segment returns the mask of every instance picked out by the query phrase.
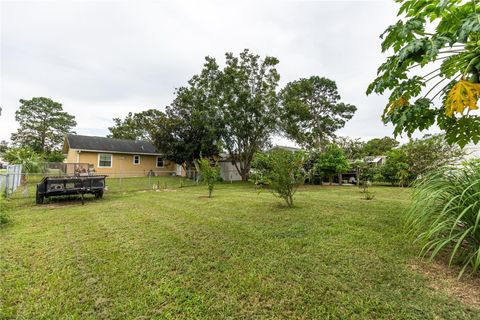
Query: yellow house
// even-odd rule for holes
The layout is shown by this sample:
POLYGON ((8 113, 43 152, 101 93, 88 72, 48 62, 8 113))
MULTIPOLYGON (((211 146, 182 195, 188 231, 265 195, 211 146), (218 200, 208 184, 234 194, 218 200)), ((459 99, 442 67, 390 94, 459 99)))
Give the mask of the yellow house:
POLYGON ((126 140, 101 137, 69 134, 65 137, 63 149, 67 163, 88 163, 93 169, 96 174, 105 174, 112 177, 131 177, 146 176, 150 174, 165 176, 166 175, 183 175, 182 167, 165 159, 162 153, 158 152, 153 144, 147 141, 126 140))

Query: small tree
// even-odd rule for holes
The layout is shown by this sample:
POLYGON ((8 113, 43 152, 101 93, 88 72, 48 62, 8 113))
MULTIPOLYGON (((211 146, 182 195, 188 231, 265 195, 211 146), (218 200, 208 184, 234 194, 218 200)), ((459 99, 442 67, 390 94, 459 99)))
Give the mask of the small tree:
POLYGON ((343 150, 338 146, 334 144, 331 144, 326 147, 326 150, 320 154, 314 167, 314 170, 329 178, 330 185, 332 184, 334 175, 343 173, 349 170, 350 166, 348 161, 345 155, 343 150))
POLYGON ((212 166, 208 158, 201 158, 197 160, 197 164, 201 175, 202 181, 208 186, 208 190, 209 194, 208 197, 211 199, 215 184, 218 180, 219 172, 218 167, 216 163, 212 166))
POLYGON ((305 171, 303 167, 304 165, 305 156, 303 152, 292 152, 280 149, 275 149, 265 153, 260 153, 256 154, 253 164, 254 170, 253 178, 256 178, 266 184, 268 184, 273 194, 285 200, 289 208, 293 206, 293 197, 299 186, 301 184, 305 181, 305 171))

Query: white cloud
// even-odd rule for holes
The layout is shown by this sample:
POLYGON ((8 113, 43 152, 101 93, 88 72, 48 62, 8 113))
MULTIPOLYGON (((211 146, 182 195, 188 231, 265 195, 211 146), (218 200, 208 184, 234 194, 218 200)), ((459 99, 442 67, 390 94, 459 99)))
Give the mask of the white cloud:
POLYGON ((344 101, 358 106, 357 114, 339 134, 360 137, 390 136, 392 129, 383 125, 379 118, 385 104, 385 97, 365 96, 366 87, 375 75, 376 69, 385 57, 381 54, 379 34, 395 19, 397 4, 389 0, 375 1, 175 1, 71 1, 1 2, 1 62, 0 105, 5 109, 0 119, 0 139, 8 139, 16 127, 13 115, 19 104, 17 100, 40 96, 49 97, 63 104, 65 110, 77 117, 77 133, 105 135, 112 118, 154 107, 162 108, 171 102, 175 88, 185 84, 189 78, 200 70, 204 56, 211 55, 222 61, 226 51, 240 52, 244 47, 262 55, 275 55, 280 61, 281 83, 313 75, 326 76, 336 81, 344 101))

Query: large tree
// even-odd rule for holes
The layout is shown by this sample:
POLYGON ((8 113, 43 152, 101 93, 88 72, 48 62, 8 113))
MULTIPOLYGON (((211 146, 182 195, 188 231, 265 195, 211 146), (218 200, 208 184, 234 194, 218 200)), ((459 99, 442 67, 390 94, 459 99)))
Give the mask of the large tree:
POLYGON ((16 112, 15 118, 19 125, 17 132, 12 134, 11 139, 12 143, 16 146, 31 148, 38 152, 49 152, 58 148, 61 144, 66 134, 72 132, 72 128, 76 126, 75 117, 63 111, 62 105, 48 98, 41 97, 37 97, 30 100, 20 100, 21 106, 16 112))
POLYGON ((192 78, 188 87, 178 91, 176 100, 169 110, 168 115, 180 122, 186 120, 180 133, 188 136, 191 141, 191 145, 203 144, 207 147, 215 137, 220 138, 216 145, 220 145, 228 152, 229 156, 243 180, 247 181, 253 155, 269 143, 271 135, 277 127, 277 97, 276 90, 280 76, 275 68, 278 63, 277 59, 273 57, 266 57, 262 59, 257 55, 251 53, 246 48, 238 57, 226 52, 226 61, 222 70, 214 58, 207 57, 202 72, 192 78))
POLYGON ((110 133, 107 137, 123 139, 151 141, 153 142, 155 138, 158 122, 162 121, 166 114, 156 109, 151 109, 137 113, 133 113, 129 112, 125 119, 118 118, 114 118, 114 126, 108 128, 110 133))
POLYGON ((343 149, 345 156, 350 160, 357 160, 362 159, 365 155, 365 142, 362 141, 358 138, 341 137, 337 137, 336 139, 335 137, 334 143, 343 149))
POLYGON ((330 140, 335 137, 335 132, 344 126, 346 122, 352 118, 356 110, 355 106, 343 103, 339 101, 341 98, 338 92, 336 83, 329 79, 317 76, 313 76, 288 83, 284 89, 280 92, 281 106, 281 117, 283 129, 287 136, 295 141, 299 144, 308 147, 323 150, 330 140))
POLYGON ((436 123, 445 133, 446 140, 450 143, 457 143, 462 146, 471 141, 478 143, 480 139, 480 116, 474 110, 478 109, 478 100, 480 96, 480 14, 479 1, 445 0, 396 0, 402 4, 398 13, 399 19, 394 25, 389 26, 381 36, 383 40, 382 51, 392 53, 378 69, 378 76, 368 87, 367 94, 389 92, 389 100, 382 118, 385 123, 392 123, 395 127, 394 131, 395 135, 406 133, 410 136, 414 131, 427 129, 436 123))
POLYGON ((386 155, 386 153, 399 145, 399 142, 396 140, 387 136, 386 136, 382 138, 375 138, 368 141, 364 146, 363 153, 367 156, 379 156, 386 155))
POLYGON ((218 156, 220 140, 219 131, 221 127, 219 124, 218 116, 214 108, 218 105, 217 100, 217 94, 214 92, 217 81, 218 73, 218 66, 213 59, 207 58, 201 74, 195 76, 190 79, 187 86, 181 87, 176 90, 176 96, 171 105, 167 106, 166 111, 166 116, 156 123, 157 127, 155 131, 155 145, 165 154, 167 158, 178 163, 185 163, 189 166, 195 164, 195 159, 199 159, 202 155, 206 157, 218 156))
POLYGON ((277 58, 268 56, 263 59, 258 55, 252 54, 246 49, 237 57, 230 53, 226 53, 226 65, 220 74, 217 88, 219 100, 217 108, 222 127, 221 133, 222 141, 243 181, 247 180, 254 154, 269 144, 271 135, 277 127, 278 108, 276 90, 280 77, 275 67, 279 62, 277 58))

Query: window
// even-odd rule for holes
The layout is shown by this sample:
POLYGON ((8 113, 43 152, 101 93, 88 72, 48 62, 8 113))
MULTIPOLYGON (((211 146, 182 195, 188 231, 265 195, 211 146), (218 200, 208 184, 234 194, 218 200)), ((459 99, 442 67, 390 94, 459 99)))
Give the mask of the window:
POLYGON ((164 166, 164 159, 161 157, 157 157, 156 162, 157 169, 158 168, 163 168, 164 166))
POLYGON ((112 168, 112 154, 99 154, 98 159, 98 167, 112 168))
POLYGON ((135 165, 139 165, 140 163, 140 155, 134 155, 133 158, 133 164, 135 165))

